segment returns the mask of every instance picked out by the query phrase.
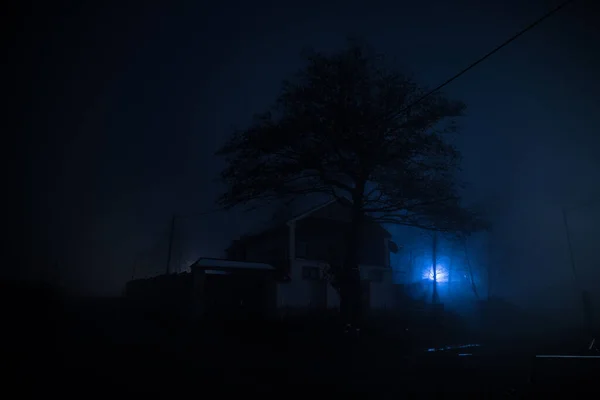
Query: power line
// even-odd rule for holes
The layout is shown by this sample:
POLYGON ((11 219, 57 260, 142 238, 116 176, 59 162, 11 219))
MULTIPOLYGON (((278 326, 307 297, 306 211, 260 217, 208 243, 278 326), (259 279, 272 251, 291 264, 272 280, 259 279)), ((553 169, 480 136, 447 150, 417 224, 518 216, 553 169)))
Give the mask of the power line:
POLYGON ((474 62, 453 76, 442 83, 419 98, 408 106, 404 108, 401 112, 408 111, 409 109, 434 93, 438 91, 464 74, 515 40, 557 12, 565 7, 570 3, 574 2, 576 0, 567 0, 545 14, 523 29, 474 62))

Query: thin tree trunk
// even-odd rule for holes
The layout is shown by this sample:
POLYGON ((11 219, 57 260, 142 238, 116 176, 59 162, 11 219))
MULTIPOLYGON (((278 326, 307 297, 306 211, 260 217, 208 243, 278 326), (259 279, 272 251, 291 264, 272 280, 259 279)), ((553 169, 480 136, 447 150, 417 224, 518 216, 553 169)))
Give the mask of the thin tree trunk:
POLYGON ((414 272, 414 267, 413 250, 410 250, 409 255, 409 269, 408 273, 409 281, 407 282, 411 283, 415 279, 414 272))
POLYGON ((433 231, 432 254, 433 285, 432 298, 432 303, 435 304, 439 303, 439 297, 437 287, 437 232, 433 231))
POLYGON ((362 243, 361 239, 363 216, 363 209, 362 198, 364 190, 364 185, 358 185, 356 193, 353 199, 353 203, 351 211, 351 222, 347 238, 346 254, 342 271, 340 298, 340 307, 343 318, 345 318, 347 323, 354 325, 358 324, 360 320, 362 309, 362 291, 359 267, 359 256, 362 243))
POLYGON ((480 299, 474 279, 474 277, 472 267, 470 261, 467 245, 467 243, 466 238, 463 242, 465 255, 469 272, 472 290, 473 290, 474 294, 478 301, 480 299))
POLYGON ((489 237, 487 238, 488 242, 488 249, 487 254, 488 252, 487 261, 488 285, 487 296, 487 300, 490 301, 491 297, 493 281, 493 270, 491 246, 491 241, 489 237))
POLYGON ((448 283, 447 281, 449 295, 450 294, 451 295, 455 292, 454 288, 453 279, 452 280, 454 273, 453 263, 454 257, 454 244, 450 249, 450 258, 448 268, 448 283))

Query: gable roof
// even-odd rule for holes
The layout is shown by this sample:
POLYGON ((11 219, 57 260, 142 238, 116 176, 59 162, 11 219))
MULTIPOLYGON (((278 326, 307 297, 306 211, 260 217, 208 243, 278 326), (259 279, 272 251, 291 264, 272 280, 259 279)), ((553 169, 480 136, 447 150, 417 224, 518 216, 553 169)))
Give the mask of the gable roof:
POLYGON ((229 269, 227 270, 235 269, 239 270, 243 269, 248 270, 275 270, 275 268, 269 264, 264 263, 246 262, 233 261, 224 259, 210 258, 200 258, 193 264, 192 264, 191 268, 206 269, 229 269))
POLYGON ((333 199, 322 204, 316 206, 306 211, 295 216, 287 221, 287 225, 297 221, 307 217, 317 211, 337 202, 338 201, 337 199, 333 199))
MULTIPOLYGON (((256 232, 243 235, 238 239, 244 242, 251 240, 255 240, 278 231, 280 229, 290 224, 304 219, 316 212, 324 208, 339 202, 339 199, 333 199, 321 203, 307 209, 298 212, 294 215, 283 220, 273 221, 262 229, 256 232)), ((392 236, 390 232, 381 224, 375 221, 369 221, 382 230, 387 238, 391 238, 392 236)))
MULTIPOLYGON (((308 217, 314 213, 324 208, 334 204, 343 202, 348 205, 352 204, 346 199, 333 199, 313 207, 306 211, 298 214, 294 217, 288 220, 287 223, 288 225, 294 222, 304 219, 308 217)), ((367 222, 377 226, 384 231, 385 235, 390 238, 392 237, 391 233, 380 223, 373 220, 370 216, 365 216, 367 222)))

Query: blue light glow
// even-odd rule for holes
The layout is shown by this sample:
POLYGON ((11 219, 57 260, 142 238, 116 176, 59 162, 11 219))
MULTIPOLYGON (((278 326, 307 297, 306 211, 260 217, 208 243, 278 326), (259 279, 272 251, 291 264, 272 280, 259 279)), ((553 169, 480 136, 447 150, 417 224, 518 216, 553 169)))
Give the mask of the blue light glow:
MULTIPOLYGON (((448 282, 448 273, 446 269, 442 265, 438 264, 436 270, 436 280, 438 283, 443 282, 448 282)), ((433 281, 434 279, 434 275, 433 266, 432 266, 428 268, 430 269, 426 269, 423 274, 423 279, 427 279, 433 281)))

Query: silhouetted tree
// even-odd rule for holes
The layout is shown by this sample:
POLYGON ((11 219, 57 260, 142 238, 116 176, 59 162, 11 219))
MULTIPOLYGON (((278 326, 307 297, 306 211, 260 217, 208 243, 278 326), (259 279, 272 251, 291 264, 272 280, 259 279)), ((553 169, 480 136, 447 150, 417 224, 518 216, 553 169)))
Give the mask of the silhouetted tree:
POLYGON ((257 116, 249 128, 235 132, 217 154, 226 158, 227 165, 220 176, 229 189, 218 199, 221 206, 230 207, 258 200, 263 201, 319 193, 339 199, 351 210, 351 224, 348 232, 347 251, 343 268, 338 269, 342 310, 360 296, 357 260, 362 223, 366 217, 379 222, 402 224, 436 231, 465 233, 479 228, 479 221, 472 212, 461 205, 460 186, 456 178, 460 157, 459 152, 446 136, 458 130, 454 118, 463 116, 464 103, 450 100, 438 93, 423 97, 428 92, 410 77, 387 67, 384 58, 364 46, 351 42, 345 50, 334 54, 312 52, 307 55, 307 65, 291 80, 283 82, 283 90, 271 110, 257 116))

